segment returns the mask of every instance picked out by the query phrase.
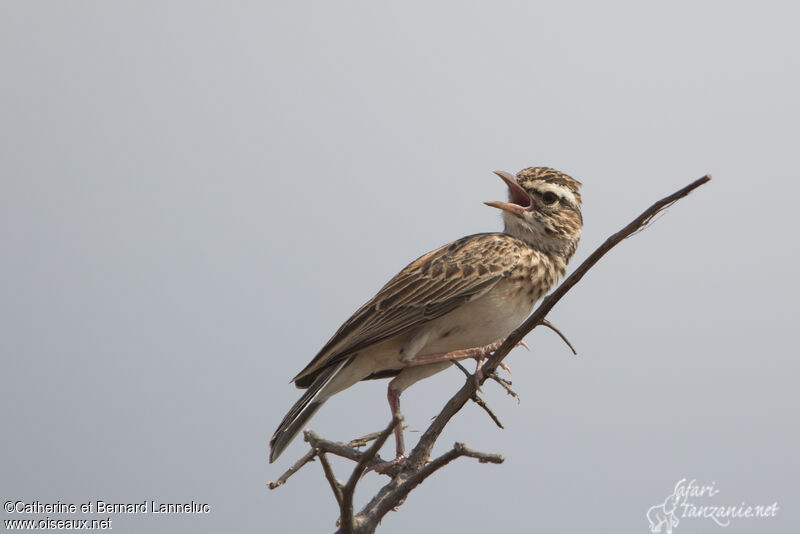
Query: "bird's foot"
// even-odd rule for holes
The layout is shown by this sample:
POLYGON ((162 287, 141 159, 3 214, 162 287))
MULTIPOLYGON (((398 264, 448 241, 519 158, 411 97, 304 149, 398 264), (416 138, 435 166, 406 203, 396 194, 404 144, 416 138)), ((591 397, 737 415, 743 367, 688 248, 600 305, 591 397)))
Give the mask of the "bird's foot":
MULTIPOLYGON (((504 340, 501 340, 486 346, 471 356, 476 360, 476 370, 474 375, 475 383, 477 391, 481 391, 480 384, 483 378, 482 366, 484 361, 496 350, 501 346, 504 340)), ((510 374, 512 374, 509 366, 503 362, 499 362, 498 366, 510 374)), ((521 346, 529 350, 531 350, 524 341, 520 341, 516 346, 521 346)))

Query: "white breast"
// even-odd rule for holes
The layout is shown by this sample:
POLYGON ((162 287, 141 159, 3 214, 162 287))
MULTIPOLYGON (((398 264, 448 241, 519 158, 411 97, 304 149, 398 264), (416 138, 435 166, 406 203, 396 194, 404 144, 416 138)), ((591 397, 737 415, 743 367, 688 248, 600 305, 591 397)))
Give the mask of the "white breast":
POLYGON ((419 354, 430 354, 483 346, 505 337, 521 324, 531 312, 534 302, 526 293, 520 292, 515 285, 501 282, 487 294, 480 298, 461 306, 455 310, 431 322, 426 345, 420 350, 419 354))

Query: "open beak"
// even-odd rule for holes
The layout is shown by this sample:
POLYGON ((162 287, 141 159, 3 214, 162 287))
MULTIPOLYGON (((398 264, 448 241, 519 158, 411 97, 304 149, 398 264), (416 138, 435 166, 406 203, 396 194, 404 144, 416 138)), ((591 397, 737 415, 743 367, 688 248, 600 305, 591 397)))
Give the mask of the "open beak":
POLYGON ((527 212, 527 208, 531 207, 531 201, 528 194, 517 182, 514 176, 509 173, 502 171, 493 171, 498 176, 505 182, 509 189, 509 202, 493 201, 484 202, 486 205, 500 209, 521 217, 527 212))

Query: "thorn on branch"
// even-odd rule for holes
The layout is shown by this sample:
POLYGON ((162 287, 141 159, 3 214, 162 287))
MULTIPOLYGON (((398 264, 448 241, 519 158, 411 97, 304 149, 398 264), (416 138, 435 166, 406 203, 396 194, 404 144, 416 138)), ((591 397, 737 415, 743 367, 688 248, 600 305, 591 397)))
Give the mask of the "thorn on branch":
POLYGON ((541 325, 551 329, 566 343, 573 353, 576 357, 578 354, 574 347, 562 332, 550 322, 546 320, 542 320, 541 325))

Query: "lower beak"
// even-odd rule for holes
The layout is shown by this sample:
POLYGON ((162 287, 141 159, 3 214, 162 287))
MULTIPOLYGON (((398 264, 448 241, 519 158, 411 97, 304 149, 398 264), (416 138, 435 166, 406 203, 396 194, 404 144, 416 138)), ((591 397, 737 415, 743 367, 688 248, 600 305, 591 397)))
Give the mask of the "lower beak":
POLYGON ((513 175, 503 171, 494 171, 496 175, 500 177, 505 182, 509 189, 510 202, 492 201, 484 202, 486 205, 497 208, 521 217, 527 212, 527 209, 530 205, 530 198, 528 194, 517 182, 513 175))
POLYGON ((503 210, 521 217, 526 213, 526 209, 519 205, 505 202, 497 201, 488 201, 483 204, 503 210))

